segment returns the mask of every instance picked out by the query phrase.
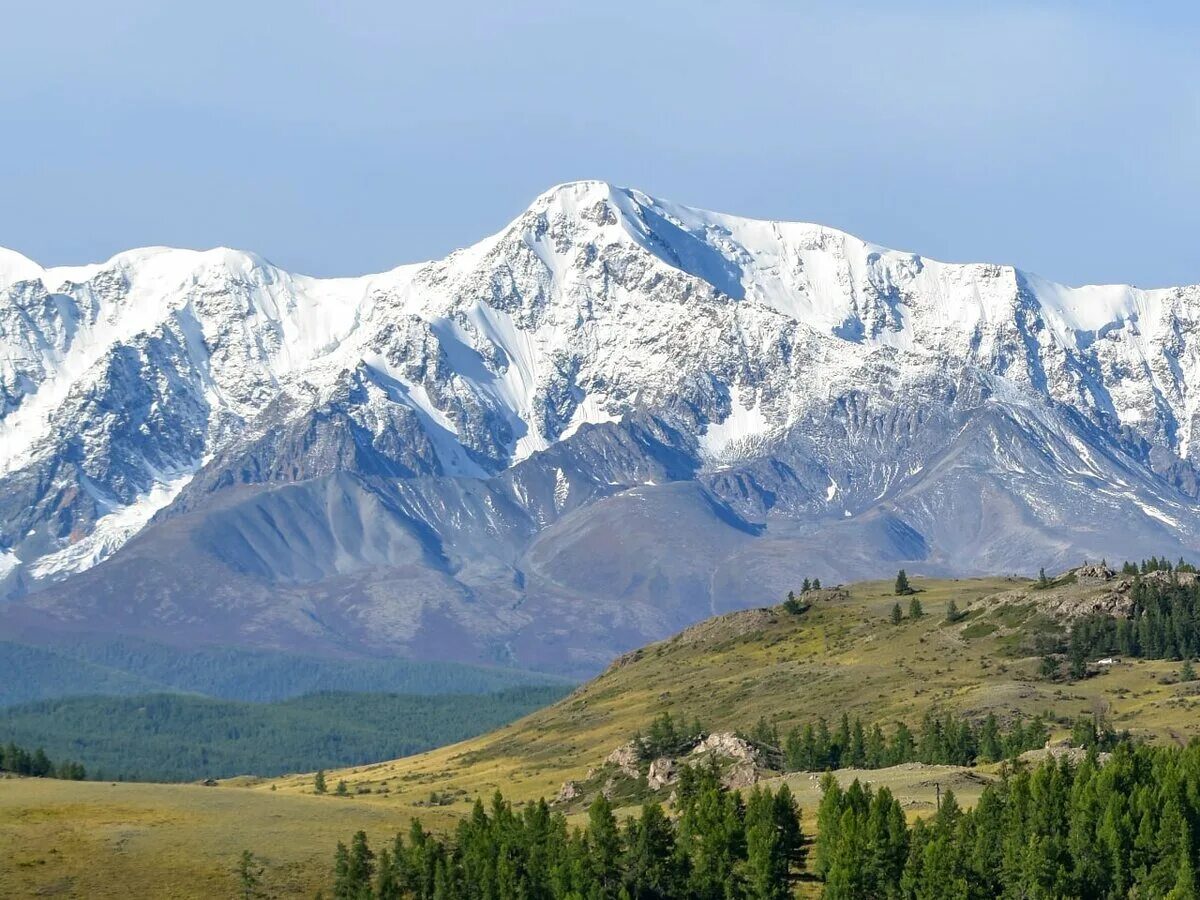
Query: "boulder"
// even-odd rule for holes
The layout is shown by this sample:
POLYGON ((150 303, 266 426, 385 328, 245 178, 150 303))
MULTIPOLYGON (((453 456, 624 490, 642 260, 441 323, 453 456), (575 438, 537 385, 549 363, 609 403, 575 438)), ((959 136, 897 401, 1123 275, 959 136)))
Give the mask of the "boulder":
POLYGON ((674 763, 670 758, 660 757, 651 763, 647 778, 650 790, 658 790, 677 781, 677 775, 674 763))
POLYGON ((623 773, 631 777, 636 778, 640 776, 639 768, 640 758, 639 750, 636 742, 631 740, 616 748, 605 758, 604 762, 615 766, 623 773))

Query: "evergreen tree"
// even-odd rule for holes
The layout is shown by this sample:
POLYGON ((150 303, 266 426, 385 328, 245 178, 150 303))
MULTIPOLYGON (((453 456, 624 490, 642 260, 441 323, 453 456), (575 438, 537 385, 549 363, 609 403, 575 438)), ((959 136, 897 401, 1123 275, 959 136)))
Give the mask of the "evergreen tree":
POLYGON ((898 625, 901 623, 903 616, 900 604, 897 601, 894 605, 891 611, 890 620, 893 625, 898 625))
POLYGON ((240 897, 244 900, 257 900, 266 896, 262 889, 262 877, 264 869, 249 850, 243 850, 239 860, 237 871, 240 897))
POLYGON ((621 838, 611 805, 602 792, 597 795, 589 809, 589 826, 588 835, 592 866, 592 877, 600 889, 600 897, 615 897, 620 886, 618 861, 622 853, 621 838))
POLYGON ((756 787, 751 793, 746 804, 745 817, 746 851, 746 897, 750 900, 782 900, 787 897, 788 854, 777 825, 774 799, 770 792, 756 787))
POLYGON ((630 819, 627 827, 623 867, 625 874, 625 889, 631 900, 648 900, 679 896, 683 887, 684 875, 676 849, 673 827, 658 804, 646 804, 638 820, 630 819))
POLYGON ((318 794, 325 794, 327 791, 326 777, 324 769, 317 771, 314 777, 314 791, 318 794))
POLYGON ((915 620, 922 618, 924 614, 922 605, 919 599, 914 597, 910 600, 909 609, 909 618, 915 620))
POLYGON ((904 569, 900 569, 896 578, 894 592, 897 595, 908 595, 914 593, 904 569))
POLYGON ((947 605, 946 617, 946 621, 952 624, 960 620, 962 617, 955 601, 952 598, 947 605))
POLYGON ((813 590, 821 590, 821 582, 819 578, 814 578, 812 584, 813 590))

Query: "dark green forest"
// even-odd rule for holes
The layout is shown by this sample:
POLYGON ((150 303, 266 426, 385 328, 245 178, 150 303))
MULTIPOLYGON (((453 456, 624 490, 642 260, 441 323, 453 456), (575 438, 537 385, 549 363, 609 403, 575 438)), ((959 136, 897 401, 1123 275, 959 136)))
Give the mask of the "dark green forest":
POLYGON ((86 778, 86 770, 81 764, 71 761, 55 761, 49 758, 44 749, 39 747, 32 751, 12 743, 0 747, 0 773, 4 773, 43 778, 54 778, 68 780, 82 780, 86 778))
POLYGON ((608 801, 600 794, 590 807, 587 828, 573 829, 542 800, 517 811, 497 793, 488 810, 478 801, 471 816, 460 823, 450 842, 425 832, 419 822, 376 856, 361 831, 348 846, 339 845, 335 857, 335 898, 375 898, 530 898, 690 898, 718 900, 742 897, 784 897, 789 869, 798 859, 802 841, 798 808, 786 786, 775 793, 758 787, 747 796, 722 790, 715 768, 683 769, 677 791, 677 817, 669 818, 657 803, 644 806, 639 816, 619 824, 608 801))
POLYGON ((1071 629, 1069 643, 1065 648, 1054 648, 1066 651, 1072 677, 1083 677, 1088 660, 1113 654, 1132 657, 1186 660, 1200 656, 1200 580, 1187 583, 1179 578, 1180 569, 1171 569, 1168 581, 1148 581, 1136 575, 1131 588, 1132 613, 1129 618, 1118 618, 1097 614, 1079 620, 1071 629))
POLYGON ((111 780, 193 780, 247 774, 269 775, 361 764, 417 753, 489 731, 559 699, 567 690, 557 686, 525 686, 489 694, 426 695, 321 693, 265 705, 176 694, 160 694, 132 697, 80 697, 46 701, 0 710, 0 741, 31 747, 43 747, 51 757, 81 760, 92 778, 111 780))
POLYGON ((565 684, 564 679, 515 669, 399 659, 333 659, 228 647, 179 648, 131 637, 106 641, 83 640, 50 648, 0 641, 0 706, 82 694, 126 695, 166 692, 192 693, 232 700, 268 702, 324 691, 406 693, 410 694, 487 693, 527 684, 565 684))
MULTIPOLYGON (((820 771, 842 768, 882 768, 910 762, 964 766, 998 762, 1045 745, 1050 733, 1041 715, 1027 721, 1018 715, 1004 728, 993 713, 978 724, 949 712, 928 711, 915 733, 901 721, 886 729, 878 723, 864 724, 861 718, 843 715, 835 729, 824 718, 791 729, 783 739, 778 728, 762 718, 744 737, 758 747, 768 767, 783 772, 820 771)), ((677 756, 689 752, 708 732, 698 720, 686 726, 679 725, 667 711, 656 718, 646 732, 636 734, 633 739, 643 765, 661 756, 677 756)), ((1104 722, 1089 718, 1073 724, 1081 746, 1108 748, 1120 737, 1104 722)))
POLYGON ((986 788, 974 810, 963 810, 948 791, 935 815, 908 824, 902 807, 886 788, 875 789, 856 781, 843 790, 831 775, 825 776, 815 839, 807 845, 800 834, 798 811, 785 785, 776 793, 757 787, 746 797, 722 788, 715 768, 683 769, 673 816, 654 803, 619 824, 603 795, 594 800, 586 827, 571 830, 564 816, 540 801, 517 812, 497 794, 488 812, 480 802, 447 841, 425 832, 419 822, 376 855, 361 832, 334 854, 334 897, 338 900, 537 898, 777 900, 790 896, 798 878, 818 878, 828 899, 899 898, 906 900, 989 900, 993 898, 1142 897, 1195 900, 1200 840, 1200 741, 1184 749, 1136 745, 1121 741, 1103 765, 1094 751, 1080 762, 1048 759, 1035 768, 1009 767, 998 782, 986 788))

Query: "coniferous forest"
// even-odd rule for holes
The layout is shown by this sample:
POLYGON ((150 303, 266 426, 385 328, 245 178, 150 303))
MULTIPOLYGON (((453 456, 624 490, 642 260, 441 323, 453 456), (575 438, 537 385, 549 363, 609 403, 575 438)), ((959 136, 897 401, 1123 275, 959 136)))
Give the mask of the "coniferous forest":
POLYGON ((480 802, 448 841, 424 832, 419 822, 376 855, 361 832, 334 854, 335 897, 341 900, 416 898, 699 898, 703 900, 771 900, 791 896, 804 853, 827 898, 904 898, 910 900, 988 900, 992 898, 1131 897, 1195 898, 1200 824, 1200 741, 1183 749, 1120 743, 1102 764, 1094 751, 1078 762, 1048 759, 1035 768, 1012 768, 985 790, 975 808, 965 811, 948 791, 935 815, 909 822, 892 793, 855 781, 843 790, 831 775, 825 776, 814 841, 806 844, 800 832, 798 811, 785 785, 775 793, 757 786, 748 796, 722 788, 715 769, 684 770, 671 816, 655 803, 619 824, 603 795, 593 801, 585 827, 573 829, 543 801, 516 811, 497 794, 488 812, 480 802))
POLYGON ((0 747, 0 773, 6 773, 25 776, 55 778, 69 780, 84 780, 87 774, 84 766, 78 762, 68 761, 55 762, 48 756, 43 748, 39 747, 32 751, 11 742, 0 747))
POLYGON ((1081 662, 1110 654, 1144 658, 1190 659, 1200 655, 1200 579, 1179 579, 1179 573, 1190 573, 1190 567, 1182 563, 1169 571, 1169 579, 1152 581, 1135 576, 1131 589, 1132 609, 1129 617, 1123 618, 1094 614, 1079 620, 1071 629, 1068 653, 1077 675, 1081 662))

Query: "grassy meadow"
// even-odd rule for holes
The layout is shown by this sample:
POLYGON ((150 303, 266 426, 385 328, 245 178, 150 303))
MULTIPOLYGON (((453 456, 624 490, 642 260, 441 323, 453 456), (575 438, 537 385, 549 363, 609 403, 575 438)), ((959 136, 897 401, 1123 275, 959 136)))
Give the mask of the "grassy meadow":
MULTIPOLYGON (((316 796, 311 772, 271 779, 234 778, 215 787, 60 782, 12 779, 0 782, 0 842, 13 849, 0 864, 0 895, 216 897, 235 888, 234 867, 243 848, 261 856, 267 866, 266 883, 278 896, 309 895, 327 885, 333 844, 364 827, 376 844, 417 816, 432 830, 451 828, 477 798, 499 790, 518 803, 555 795, 564 780, 579 778, 664 710, 687 721, 698 717, 709 730, 749 729, 761 716, 785 729, 823 716, 835 722, 843 712, 887 725, 899 719, 915 725, 931 707, 975 715, 1048 714, 1062 721, 1103 709, 1115 726, 1155 740, 1182 742, 1200 733, 1199 698, 1173 679, 1180 664, 1161 660, 1122 660, 1094 677, 1068 684, 1041 680, 1031 641, 1036 632, 1058 627, 1036 611, 1041 595, 1025 580, 1007 578, 931 581, 913 578, 925 615, 915 621, 907 617, 895 626, 888 618, 896 601, 891 582, 869 582, 815 595, 809 611, 793 616, 777 608, 722 617, 627 656, 563 700, 487 735, 411 757, 328 772, 329 795, 316 796), (945 619, 951 599, 965 616, 952 624, 945 619), (347 797, 332 793, 340 780, 347 785, 347 797)), ((913 816, 930 811, 938 784, 971 804, 994 771, 908 764, 884 770, 838 773, 844 782, 856 776, 890 787, 913 816)), ((819 792, 815 777, 793 773, 785 778, 797 795, 810 830, 819 792)), ((1066 584, 1052 591, 1084 594, 1097 588, 1066 584)))

